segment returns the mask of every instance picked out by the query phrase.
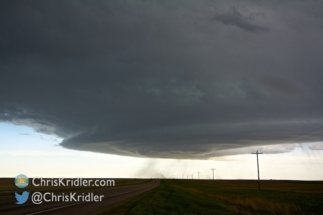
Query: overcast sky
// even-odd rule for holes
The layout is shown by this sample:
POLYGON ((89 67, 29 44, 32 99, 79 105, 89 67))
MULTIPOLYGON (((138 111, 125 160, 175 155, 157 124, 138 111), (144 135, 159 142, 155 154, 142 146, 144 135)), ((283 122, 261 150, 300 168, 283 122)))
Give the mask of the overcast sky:
POLYGON ((28 126, 41 133, 56 136, 62 140, 58 145, 70 149, 140 157, 206 159, 210 157, 244 153, 251 148, 275 145, 266 149, 266 153, 276 153, 292 151, 299 142, 313 143, 313 150, 322 149, 321 145, 314 145, 323 141, 322 128, 297 139, 293 138, 323 126, 323 2, 317 1, 176 1, 0 1, 0 121, 28 126))

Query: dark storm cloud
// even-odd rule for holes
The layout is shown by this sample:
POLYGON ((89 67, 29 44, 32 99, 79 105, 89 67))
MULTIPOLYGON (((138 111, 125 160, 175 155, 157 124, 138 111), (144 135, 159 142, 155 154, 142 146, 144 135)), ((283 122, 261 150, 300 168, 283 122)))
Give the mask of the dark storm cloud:
POLYGON ((230 25, 235 26, 239 28, 243 29, 247 31, 254 32, 263 32, 269 30, 267 27, 264 27, 253 23, 253 17, 251 16, 245 16, 240 13, 236 8, 232 6, 230 11, 227 13, 222 14, 220 13, 215 13, 214 19, 221 22, 226 25, 230 25))
POLYGON ((299 87, 294 83, 288 79, 285 79, 277 77, 265 77, 258 81, 261 83, 265 86, 270 90, 275 91, 278 93, 290 95, 297 95, 301 93, 302 93, 303 89, 300 87, 299 87))
MULTIPOLYGON (((281 143, 314 128, 321 126, 323 122, 323 89, 322 80, 323 28, 322 3, 312 1, 300 2, 293 1, 276 3, 231 1, 229 6, 226 2, 202 1, 118 1, 82 2, 78 1, 50 2, 39 2, 3 1, 0 6, 0 72, 0 121, 27 125, 42 133, 56 135, 65 139, 60 145, 66 148, 132 156, 187 158, 206 158, 239 148, 281 143)), ((322 135, 307 135, 300 141, 315 142, 322 141, 322 135)), ((287 150, 282 145, 282 152, 287 150)))

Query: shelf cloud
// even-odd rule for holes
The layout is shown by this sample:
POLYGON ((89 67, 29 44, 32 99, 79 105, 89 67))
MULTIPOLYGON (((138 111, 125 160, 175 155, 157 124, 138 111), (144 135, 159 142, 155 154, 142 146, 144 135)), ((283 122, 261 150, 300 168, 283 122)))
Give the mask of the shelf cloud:
POLYGON ((0 121, 30 126, 37 132, 55 135, 65 139, 59 144, 64 148, 140 157, 203 159, 243 151, 239 148, 274 145, 273 153, 285 152, 294 148, 284 146, 285 143, 294 144, 301 142, 319 143, 323 140, 322 129, 293 139, 323 125, 323 39, 323 24, 322 1, 282 1, 278 2, 250 1, 176 1, 94 1, 35 2, 5 1, 0 4, 0 121))

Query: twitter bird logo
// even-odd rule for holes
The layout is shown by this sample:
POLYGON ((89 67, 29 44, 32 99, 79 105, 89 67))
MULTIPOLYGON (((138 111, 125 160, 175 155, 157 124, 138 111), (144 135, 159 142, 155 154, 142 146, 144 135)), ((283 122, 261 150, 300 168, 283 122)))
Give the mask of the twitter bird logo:
POLYGON ((17 201, 16 204, 23 204, 27 201, 29 196, 29 192, 28 191, 24 191, 21 195, 16 192, 15 193, 15 197, 17 201))

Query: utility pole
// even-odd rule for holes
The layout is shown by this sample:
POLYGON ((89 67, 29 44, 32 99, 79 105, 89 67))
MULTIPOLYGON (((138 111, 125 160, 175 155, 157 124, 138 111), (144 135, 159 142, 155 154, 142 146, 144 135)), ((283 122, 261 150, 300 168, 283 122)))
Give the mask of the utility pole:
POLYGON ((199 180, 199 176, 200 172, 196 172, 198 173, 198 178, 199 180))
POLYGON ((213 168, 211 169, 213 173, 213 181, 214 179, 214 170, 216 169, 213 168))
POLYGON ((259 153, 257 149, 256 153, 250 153, 252 154, 256 154, 257 160, 257 165, 258 179, 258 190, 260 190, 260 180, 259 169, 259 165, 258 156, 259 154, 263 154, 264 153, 259 153))

